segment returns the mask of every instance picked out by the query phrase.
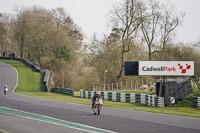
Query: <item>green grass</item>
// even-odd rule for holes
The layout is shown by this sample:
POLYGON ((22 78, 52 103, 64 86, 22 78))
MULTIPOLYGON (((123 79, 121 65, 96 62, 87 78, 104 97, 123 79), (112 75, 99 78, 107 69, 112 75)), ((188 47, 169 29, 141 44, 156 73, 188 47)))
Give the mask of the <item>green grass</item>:
MULTIPOLYGON (((74 97, 65 95, 47 92, 43 92, 43 87, 41 84, 42 79, 42 75, 39 73, 31 72, 33 71, 29 68, 25 67, 26 66, 22 63, 15 61, 6 61, 5 59, 4 63, 5 62, 12 65, 17 68, 17 69, 19 73, 19 83, 16 92, 25 95, 38 98, 51 100, 58 101, 73 103, 89 105, 91 105, 91 101, 90 99, 80 98, 80 92, 75 92, 74 97)), ((196 117, 200 118, 200 110, 199 108, 195 108, 191 106, 192 102, 191 97, 192 99, 192 95, 188 97, 183 101, 171 107, 163 107, 165 108, 158 107, 151 107, 144 105, 140 104, 124 103, 108 101, 105 101, 104 104, 105 107, 119 108, 126 109, 135 110, 146 111, 150 112, 168 114, 185 116, 196 117)), ((128 93, 127 89, 126 91, 123 90, 119 92, 121 92, 128 93)), ((196 93, 197 93, 198 96, 200 94, 199 89, 196 93)), ((131 89, 131 93, 135 93, 132 91, 131 89)), ((144 91, 141 92, 144 93, 144 91)))
MULTIPOLYGON (((108 101, 104 101, 104 106, 106 107, 119 108, 133 110, 147 111, 150 112, 168 114, 177 115, 193 117, 197 117, 200 118, 200 109, 198 108, 193 108, 192 106, 188 106, 188 104, 183 103, 188 101, 184 101, 174 106, 170 107, 163 107, 165 108, 157 107, 151 107, 144 105, 140 104, 124 103, 108 101)), ((90 99, 82 98, 79 97, 79 92, 77 92, 75 93, 75 97, 58 94, 43 92, 21 92, 21 94, 39 98, 44 99, 59 101, 73 103, 83 104, 87 105, 91 105, 91 101, 90 99)), ((191 100, 189 101, 190 103, 191 101, 191 100)))
MULTIPOLYGON (((200 91, 196 86, 195 93, 194 95, 200 97, 200 91)), ((199 82, 200 84, 200 81, 199 82)))
POLYGON ((143 94, 147 94, 152 95, 157 93, 155 91, 141 90, 116 90, 113 92, 127 93, 134 93, 143 94))
POLYGON ((0 62, 3 62, 9 64, 13 66, 17 69, 18 73, 18 85, 16 89, 16 92, 24 92, 22 91, 31 92, 44 91, 44 87, 42 83, 43 75, 43 74, 37 72, 33 72, 31 68, 27 67, 26 66, 26 65, 21 62, 17 61, 5 60, 0 60, 0 62))
POLYGON ((0 133, 5 133, 2 131, 0 131, 0 133))

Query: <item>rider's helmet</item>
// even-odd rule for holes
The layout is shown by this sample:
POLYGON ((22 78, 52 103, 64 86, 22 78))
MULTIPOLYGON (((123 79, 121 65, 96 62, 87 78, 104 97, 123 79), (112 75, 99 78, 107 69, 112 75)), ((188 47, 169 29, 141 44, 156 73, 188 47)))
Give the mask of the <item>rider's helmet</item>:
POLYGON ((96 91, 96 95, 100 96, 101 92, 100 94, 100 91, 96 91))
POLYGON ((7 88, 7 85, 3 86, 6 88, 7 88))

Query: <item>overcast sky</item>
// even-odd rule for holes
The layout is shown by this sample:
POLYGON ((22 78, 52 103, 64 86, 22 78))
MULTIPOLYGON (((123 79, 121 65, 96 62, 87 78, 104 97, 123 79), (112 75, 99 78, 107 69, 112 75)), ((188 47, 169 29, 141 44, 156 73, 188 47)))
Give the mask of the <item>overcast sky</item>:
MULTIPOLYGON (((83 33, 84 33, 86 40, 89 40, 95 32, 96 34, 100 36, 104 33, 107 34, 109 29, 107 25, 108 23, 107 18, 108 20, 108 12, 112 9, 113 5, 114 5, 121 1, 122 0, 0 0, 0 12, 8 12, 12 13, 15 6, 20 6, 31 7, 32 5, 36 5, 41 6, 45 8, 50 9, 58 7, 63 7, 67 12, 73 19, 76 24, 81 28, 83 33)), ((168 1, 176 7, 177 11, 181 11, 186 13, 186 15, 183 22, 183 26, 179 28, 178 32, 177 33, 176 42, 193 42, 200 41, 200 0, 159 0, 159 2, 164 3, 168 1)))

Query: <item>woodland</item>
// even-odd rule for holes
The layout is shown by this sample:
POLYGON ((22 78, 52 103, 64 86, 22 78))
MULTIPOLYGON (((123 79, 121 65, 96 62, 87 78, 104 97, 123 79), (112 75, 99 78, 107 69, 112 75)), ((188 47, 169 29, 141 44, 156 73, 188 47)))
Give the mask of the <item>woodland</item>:
MULTIPOLYGON (((35 63, 43 69, 49 69, 51 72, 51 87, 55 87, 72 88, 78 91, 80 88, 91 91, 94 85, 104 83, 105 69, 106 71, 106 83, 119 82, 124 82, 128 80, 135 80, 139 77, 130 77, 124 76, 124 61, 195 61, 195 74, 198 78, 200 75, 200 41, 191 43, 175 42, 177 31, 183 24, 185 13, 183 12, 177 12, 175 7, 173 5, 160 3, 154 0, 123 0, 110 9, 108 21, 110 28, 112 29, 109 34, 102 34, 103 38, 99 39, 98 35, 94 34, 90 42, 84 42, 84 36, 80 27, 76 24, 76 20, 72 20, 73 16, 67 13, 67 9, 60 7, 53 9, 47 9, 38 6, 34 6, 30 8, 24 7, 18 7, 14 9, 16 13, 0 13, 0 56, 3 56, 3 51, 8 57, 10 53, 15 53, 18 57, 27 58, 35 63)), ((160 77, 140 77, 142 79, 155 79, 160 77)))

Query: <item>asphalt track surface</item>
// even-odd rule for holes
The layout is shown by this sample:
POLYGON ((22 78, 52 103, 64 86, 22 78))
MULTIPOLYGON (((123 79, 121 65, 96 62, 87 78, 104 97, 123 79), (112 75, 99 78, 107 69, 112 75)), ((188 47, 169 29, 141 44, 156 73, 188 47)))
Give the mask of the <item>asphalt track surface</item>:
MULTIPOLYGON (((115 109, 103 107, 102 111, 100 116, 93 116, 90 106, 75 104, 60 102, 39 99, 23 96, 18 94, 12 93, 13 88, 15 88, 17 81, 17 74, 15 69, 8 65, 0 63, 0 87, 6 83, 10 87, 8 95, 4 96, 1 90, 0 95, 0 106, 2 106, 15 109, 20 110, 27 112, 38 114, 62 120, 78 123, 112 131, 124 133, 180 133, 200 133, 200 118, 195 118, 179 116, 160 114, 147 112, 130 110, 122 109, 115 109)), ((14 119, 21 119, 13 116, 8 116, 0 114, 0 124, 1 126, 1 119, 4 119, 8 121, 14 119)), ((37 123, 36 125, 31 125, 37 128, 37 123)), ((47 132, 43 130, 39 132, 47 132)), ((0 126, 0 129, 5 130, 0 126)), ((25 120, 23 117, 21 121, 25 120)), ((41 124, 47 124, 46 122, 41 124)), ((77 130, 72 130, 75 132, 77 130)), ((70 130, 66 132, 71 132, 70 130)), ((40 129, 38 126, 38 130, 40 129)))
MULTIPOLYGON (((54 124, 44 123, 46 122, 41 122, 33 120, 23 118, 10 115, 0 114, 0 131, 2 128, 4 132, 15 133, 67 133, 65 132, 74 133, 83 133, 84 131, 76 130, 69 128, 65 128, 67 127, 59 126, 54 124)), ((89 132, 84 132, 87 133, 89 132)))

